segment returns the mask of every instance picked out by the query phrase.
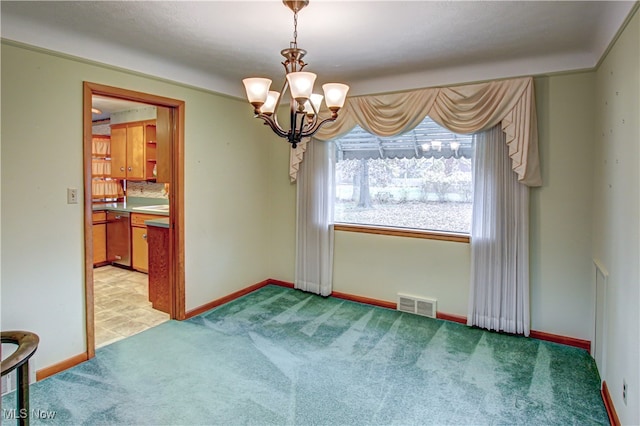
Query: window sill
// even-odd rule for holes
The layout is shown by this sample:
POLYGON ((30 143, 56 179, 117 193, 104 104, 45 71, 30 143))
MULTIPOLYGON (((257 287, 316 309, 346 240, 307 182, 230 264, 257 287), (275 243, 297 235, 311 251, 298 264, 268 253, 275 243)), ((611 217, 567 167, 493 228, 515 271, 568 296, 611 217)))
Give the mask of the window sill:
POLYGON ((466 243, 470 243, 470 236, 466 234, 437 231, 432 231, 398 228, 394 228, 378 226, 355 225, 353 224, 335 223, 334 228, 336 231, 351 232, 384 235, 404 237, 437 240, 455 242, 466 243))

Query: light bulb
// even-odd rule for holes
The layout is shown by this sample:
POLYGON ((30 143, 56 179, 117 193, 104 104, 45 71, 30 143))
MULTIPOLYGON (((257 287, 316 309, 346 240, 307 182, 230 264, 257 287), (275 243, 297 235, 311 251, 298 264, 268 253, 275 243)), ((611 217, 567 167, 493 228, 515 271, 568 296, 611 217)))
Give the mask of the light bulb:
POLYGON ((327 107, 333 111, 337 111, 339 109, 344 105, 349 86, 339 83, 327 83, 322 86, 325 94, 325 102, 327 105, 327 107))
POLYGON ((310 98, 313 90, 313 86, 316 78, 315 74, 308 72, 293 72, 286 75, 289 85, 292 97, 302 105, 305 101, 310 98))
POLYGON ((263 105, 267 99, 267 97, 272 80, 265 78, 247 78, 242 80, 245 87, 247 98, 251 104, 255 106, 256 104, 263 105))
POLYGON ((270 115, 274 113, 278 99, 280 95, 280 93, 276 91, 269 91, 268 94, 267 98, 264 104, 261 108, 261 111, 263 114, 270 115))
POLYGON ((323 99, 323 95, 317 94, 311 94, 310 99, 310 101, 306 101, 304 105, 304 112, 308 115, 313 115, 315 114, 314 109, 313 110, 311 103, 317 112, 318 111, 320 110, 321 103, 323 99))

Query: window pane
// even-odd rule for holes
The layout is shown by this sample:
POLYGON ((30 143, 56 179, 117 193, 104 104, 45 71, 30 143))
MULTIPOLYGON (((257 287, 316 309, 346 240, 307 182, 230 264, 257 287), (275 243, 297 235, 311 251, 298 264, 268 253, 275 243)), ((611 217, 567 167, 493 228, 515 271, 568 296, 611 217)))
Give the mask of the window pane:
POLYGON ((387 138, 381 138, 370 134, 359 128, 336 140, 337 158, 335 176, 335 222, 348 223, 467 233, 470 231, 472 201, 473 197, 471 175, 473 146, 471 135, 456 135, 441 127, 428 118, 413 130, 403 135, 387 138))

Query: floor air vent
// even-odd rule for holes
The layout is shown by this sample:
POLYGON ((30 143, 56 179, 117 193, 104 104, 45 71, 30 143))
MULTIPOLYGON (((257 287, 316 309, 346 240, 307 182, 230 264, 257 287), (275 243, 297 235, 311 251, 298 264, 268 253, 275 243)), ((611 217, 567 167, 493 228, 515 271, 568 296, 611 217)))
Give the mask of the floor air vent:
POLYGON ((398 293, 398 297, 397 310, 401 311, 429 317, 436 318, 436 300, 417 297, 398 293))

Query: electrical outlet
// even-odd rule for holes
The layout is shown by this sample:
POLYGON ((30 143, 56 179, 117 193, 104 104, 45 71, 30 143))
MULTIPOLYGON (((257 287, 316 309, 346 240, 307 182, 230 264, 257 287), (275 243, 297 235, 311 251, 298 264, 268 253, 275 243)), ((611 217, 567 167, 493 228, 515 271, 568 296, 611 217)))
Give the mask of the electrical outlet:
POLYGON ((623 379, 623 394, 622 392, 623 400, 624 404, 627 405, 627 385, 626 380, 623 379))
POLYGON ((78 202, 77 193, 77 189, 75 188, 67 188, 67 203, 70 204, 77 204, 78 202))

